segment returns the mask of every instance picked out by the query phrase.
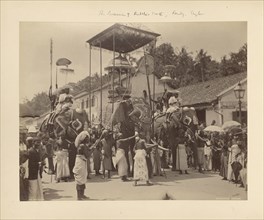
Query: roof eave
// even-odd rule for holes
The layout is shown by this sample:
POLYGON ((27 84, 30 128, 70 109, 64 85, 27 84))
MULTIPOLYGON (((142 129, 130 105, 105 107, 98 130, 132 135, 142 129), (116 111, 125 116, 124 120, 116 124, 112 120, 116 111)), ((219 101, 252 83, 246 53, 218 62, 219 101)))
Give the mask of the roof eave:
MULTIPOLYGON (((236 87, 237 83, 235 83, 235 84, 231 86, 217 95, 215 95, 219 98, 231 90, 232 90, 236 87)), ((243 83, 247 81, 247 78, 245 78, 239 82, 243 83)))

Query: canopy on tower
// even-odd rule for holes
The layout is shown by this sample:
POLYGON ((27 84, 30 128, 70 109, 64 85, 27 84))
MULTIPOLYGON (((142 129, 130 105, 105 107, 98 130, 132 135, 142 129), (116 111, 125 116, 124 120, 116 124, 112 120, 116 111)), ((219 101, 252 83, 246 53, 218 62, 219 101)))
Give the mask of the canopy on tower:
POLYGON ((110 71, 114 68, 127 69, 127 70, 130 69, 134 68, 129 62, 126 57, 122 57, 120 53, 119 56, 116 57, 110 61, 108 66, 104 69, 110 71))
POLYGON ((127 53, 135 50, 142 47, 156 39, 160 34, 155 33, 135 28, 116 23, 110 27, 88 40, 87 41, 91 46, 96 47, 97 47, 121 53, 127 53))

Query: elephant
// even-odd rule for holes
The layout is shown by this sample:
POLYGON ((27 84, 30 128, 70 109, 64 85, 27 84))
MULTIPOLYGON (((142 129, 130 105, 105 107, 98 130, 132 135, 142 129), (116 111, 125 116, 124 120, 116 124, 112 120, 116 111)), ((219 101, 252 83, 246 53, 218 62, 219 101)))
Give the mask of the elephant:
POLYGON ((40 127, 40 132, 46 134, 53 139, 61 139, 61 144, 63 148, 68 149, 69 155, 69 166, 70 170, 71 178, 73 178, 73 174, 72 170, 75 163, 75 161, 77 150, 74 144, 74 142, 78 134, 84 130, 88 130, 90 123, 88 119, 88 116, 85 110, 78 109, 67 108, 57 114, 55 111, 46 116, 42 123, 40 127))
POLYGON ((179 144, 185 144, 188 138, 192 141, 188 141, 188 143, 192 143, 190 146, 193 152, 194 160, 194 165, 196 168, 197 160, 197 148, 195 132, 198 128, 198 121, 195 109, 192 106, 191 108, 187 107, 181 107, 177 109, 168 115, 165 113, 158 115, 154 118, 154 135, 158 140, 162 140, 171 150, 172 156, 172 170, 176 172, 176 163, 177 153, 176 148, 177 150, 179 144))
POLYGON ((54 139, 57 138, 61 138, 66 141, 70 143, 74 142, 75 139, 80 132, 84 130, 87 130, 90 124, 86 111, 78 108, 76 109, 69 108, 65 110, 60 112, 54 116, 55 112, 52 112, 46 116, 42 123, 40 127, 40 132, 48 133, 48 136, 54 139))
MULTIPOLYGON (((112 127, 119 125, 119 130, 123 135, 124 139, 130 137, 134 135, 136 130, 148 141, 150 141, 151 121, 151 114, 150 107, 146 101, 142 98, 132 97, 132 98, 124 100, 117 102, 114 112, 112 114, 110 119, 112 127)), ((127 147, 126 156, 128 164, 128 174, 131 175, 130 168, 130 163, 128 157, 129 149, 131 154, 132 158, 134 158, 134 153, 135 139, 126 142, 127 147)), ((133 168, 132 171, 133 174, 133 168)))

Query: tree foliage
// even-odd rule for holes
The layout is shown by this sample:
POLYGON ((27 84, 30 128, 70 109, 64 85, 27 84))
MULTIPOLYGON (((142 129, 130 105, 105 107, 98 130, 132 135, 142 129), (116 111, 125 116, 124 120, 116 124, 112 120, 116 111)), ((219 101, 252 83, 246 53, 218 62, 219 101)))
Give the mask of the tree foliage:
POLYGON ((175 51, 173 47, 168 43, 164 43, 155 49, 152 54, 155 58, 155 74, 160 78, 164 75, 166 65, 174 65, 176 70, 169 75, 173 78, 172 82, 168 83, 172 88, 177 88, 200 82, 203 82, 208 80, 233 74, 242 72, 247 70, 247 44, 243 45, 238 52, 231 52, 229 60, 225 55, 220 62, 216 62, 218 61, 212 59, 211 55, 206 51, 203 48, 196 52, 196 56, 194 58, 192 52, 187 51, 186 47, 182 47, 182 48, 175 51))
POLYGON ((51 107, 50 106, 50 100, 47 93, 46 92, 43 92, 36 94, 31 101, 28 100, 22 104, 20 104, 20 116, 31 116, 42 115, 42 114, 47 112, 51 107))
POLYGON ((226 56, 223 57, 220 63, 220 69, 222 73, 223 76, 226 76, 241 72, 243 72, 247 70, 247 44, 244 44, 237 53, 230 53, 230 57, 228 60, 226 56))

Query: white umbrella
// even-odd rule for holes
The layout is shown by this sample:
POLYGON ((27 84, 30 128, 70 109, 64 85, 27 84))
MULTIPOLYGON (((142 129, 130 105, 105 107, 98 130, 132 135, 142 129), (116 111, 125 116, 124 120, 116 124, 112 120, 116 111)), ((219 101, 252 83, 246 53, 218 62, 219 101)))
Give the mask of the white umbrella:
POLYGON ((241 126, 241 124, 239 122, 235 121, 228 121, 224 122, 224 124, 222 126, 223 131, 224 130, 228 130, 233 128, 236 127, 240 128, 241 126))
POLYGON ((207 126, 204 130, 204 131, 213 132, 222 132, 223 130, 221 127, 213 125, 209 125, 211 126, 207 126))
POLYGON ((37 133, 37 131, 36 127, 32 125, 32 127, 31 125, 28 129, 28 133, 37 133))

